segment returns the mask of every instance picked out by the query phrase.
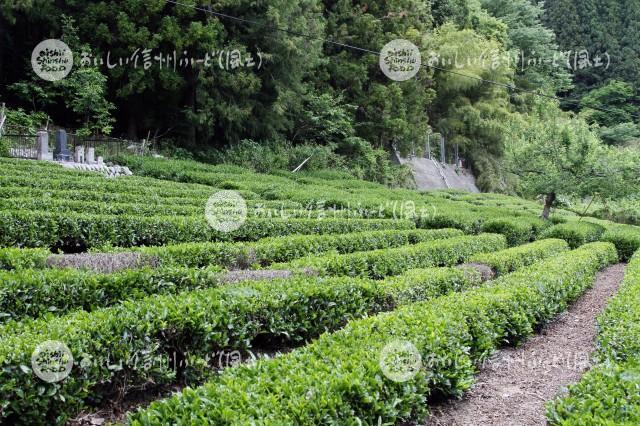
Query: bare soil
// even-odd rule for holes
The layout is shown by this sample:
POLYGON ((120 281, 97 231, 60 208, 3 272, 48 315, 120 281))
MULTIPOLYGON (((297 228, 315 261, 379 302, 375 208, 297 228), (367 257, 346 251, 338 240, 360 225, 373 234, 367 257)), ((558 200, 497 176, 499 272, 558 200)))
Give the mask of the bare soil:
MULTIPOLYGON (((288 270, 233 270, 235 271, 230 271, 224 274, 219 277, 219 282, 228 284, 251 280, 271 280, 289 278, 295 275, 294 273, 288 270)), ((313 271, 305 270, 301 272, 306 275, 314 275, 313 271)))
POLYGON ((71 268, 88 270, 93 272, 106 273, 111 273, 127 269, 133 269, 145 267, 158 267, 158 260, 154 257, 135 252, 124 252, 122 253, 84 253, 72 254, 52 255, 47 260, 47 266, 51 268, 71 268))
POLYGON ((579 380, 591 365, 591 355, 595 348, 596 318, 606 305, 608 299, 615 294, 624 275, 625 264, 619 264, 605 269, 598 274, 594 286, 585 293, 563 313, 520 347, 501 350, 480 366, 480 372, 475 385, 461 400, 448 401, 430 406, 431 414, 427 424, 448 426, 467 425, 512 425, 525 426, 546 424, 545 403, 566 390, 566 386, 579 380))

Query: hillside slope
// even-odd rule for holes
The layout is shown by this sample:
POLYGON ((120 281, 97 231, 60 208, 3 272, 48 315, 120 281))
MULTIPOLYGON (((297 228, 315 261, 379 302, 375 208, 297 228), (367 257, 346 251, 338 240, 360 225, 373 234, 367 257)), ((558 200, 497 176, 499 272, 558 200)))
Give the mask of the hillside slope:
POLYGON ((440 163, 430 159, 414 157, 412 158, 400 158, 400 163, 410 167, 413 174, 417 189, 422 190, 457 189, 473 193, 478 193, 480 192, 475 183, 475 178, 469 170, 465 169, 456 170, 454 166, 440 163))

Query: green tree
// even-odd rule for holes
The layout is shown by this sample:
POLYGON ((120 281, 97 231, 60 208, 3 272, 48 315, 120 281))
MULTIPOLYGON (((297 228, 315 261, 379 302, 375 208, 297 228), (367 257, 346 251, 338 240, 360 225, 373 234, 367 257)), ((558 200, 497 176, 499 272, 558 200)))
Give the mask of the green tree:
MULTIPOLYGON (((355 125, 357 135, 378 147, 389 149, 393 143, 406 153, 416 141, 423 141, 428 130, 427 108, 435 95, 431 79, 432 71, 423 66, 415 78, 402 82, 392 81, 382 73, 379 66, 379 58, 375 55, 327 43, 324 50, 325 60, 317 73, 316 86, 318 91, 331 93, 344 99, 345 103, 356 106, 355 125)), ((432 20, 428 2, 413 0, 397 0, 372 2, 339 0, 335 1, 325 1, 326 35, 330 39, 364 48, 378 53, 385 44, 395 39, 407 39, 422 48, 422 35, 432 29, 432 20)))
MULTIPOLYGON (((77 131, 80 135, 101 134, 110 134, 113 128, 112 126, 115 120, 112 116, 112 111, 116 108, 107 98, 107 77, 100 72, 96 67, 81 67, 79 58, 76 54, 74 67, 68 76, 53 85, 64 100, 65 105, 75 114, 81 126, 77 131)), ((89 49, 86 44, 81 43, 74 19, 62 14, 62 40, 75 52, 81 52, 89 49)))
POLYGON ((478 179, 478 183, 483 190, 494 191, 505 190, 498 175, 495 160, 502 157, 505 143, 503 125, 512 108, 509 101, 509 92, 503 87, 489 84, 481 80, 491 80, 506 84, 512 84, 513 70, 505 59, 503 47, 497 40, 487 39, 471 29, 459 30, 452 24, 445 24, 429 37, 428 43, 432 48, 429 60, 454 73, 437 70, 434 77, 437 96, 430 110, 430 116, 435 130, 445 135, 450 149, 457 143, 463 155, 469 159, 478 179))
POLYGON ((539 117, 523 116, 510 122, 508 136, 512 141, 509 145, 505 164, 508 170, 518 178, 518 190, 522 195, 531 197, 544 196, 543 218, 548 218, 551 209, 559 195, 574 196, 583 196, 599 194, 608 194, 612 196, 624 196, 638 189, 638 165, 620 155, 619 151, 603 146, 595 134, 583 120, 558 114, 554 116, 549 112, 555 109, 547 103, 541 103, 539 117))
POLYGON ((491 15, 507 25, 507 31, 508 37, 505 43, 505 48, 510 56, 514 58, 516 73, 515 83, 518 87, 540 90, 553 94, 559 91, 565 91, 572 87, 571 77, 565 67, 559 64, 562 57, 556 42, 556 36, 552 30, 543 25, 542 18, 544 11, 542 3, 533 3, 529 0, 482 0, 482 6, 491 15))
POLYGON ((114 119, 111 114, 115 106, 105 98, 106 90, 106 80, 108 79, 95 68, 83 68, 75 70, 66 78, 60 81, 59 85, 65 95, 65 99, 67 99, 67 105, 79 118, 81 126, 77 132, 82 135, 99 134, 111 134, 114 119))
POLYGON ((589 92, 581 101, 581 109, 586 120, 591 123, 597 123, 602 126, 609 127, 624 123, 632 122, 634 114, 638 112, 638 100, 636 91, 632 85, 626 82, 613 80, 602 86, 589 92), (607 111, 592 109, 590 107, 599 107, 606 108, 607 111))

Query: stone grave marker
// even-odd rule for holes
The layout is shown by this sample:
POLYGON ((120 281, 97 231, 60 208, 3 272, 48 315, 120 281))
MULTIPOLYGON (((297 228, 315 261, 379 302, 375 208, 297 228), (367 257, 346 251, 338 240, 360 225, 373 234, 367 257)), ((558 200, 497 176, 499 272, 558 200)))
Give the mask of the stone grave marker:
POLYGON ((39 131, 37 134, 37 160, 52 161, 53 159, 53 153, 49 153, 48 138, 48 132, 44 131, 39 131))
POLYGON ((71 155, 67 147, 67 134, 65 130, 60 129, 56 131, 56 145, 54 151, 54 158, 57 160, 69 161, 71 159, 71 155))
POLYGON ((75 150, 74 161, 77 163, 84 163, 85 161, 85 150, 84 146, 76 146, 75 150))
POLYGON ((95 148, 93 147, 88 147, 86 150, 86 157, 85 159, 87 164, 94 164, 95 162, 95 148))

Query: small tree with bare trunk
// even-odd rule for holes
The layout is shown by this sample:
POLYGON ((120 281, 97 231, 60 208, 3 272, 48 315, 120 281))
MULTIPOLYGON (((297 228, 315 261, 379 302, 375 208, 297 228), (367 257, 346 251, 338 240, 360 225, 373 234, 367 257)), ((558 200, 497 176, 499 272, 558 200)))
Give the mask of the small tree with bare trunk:
POLYGON ((638 186, 637 164, 619 151, 615 151, 603 145, 589 127, 582 120, 566 117, 560 117, 533 125, 521 134, 521 139, 510 147, 508 166, 509 171, 518 177, 520 192, 526 196, 543 196, 544 206, 540 217, 548 220, 550 214, 560 195, 582 197, 600 194, 608 198, 623 196, 636 190, 638 186))

